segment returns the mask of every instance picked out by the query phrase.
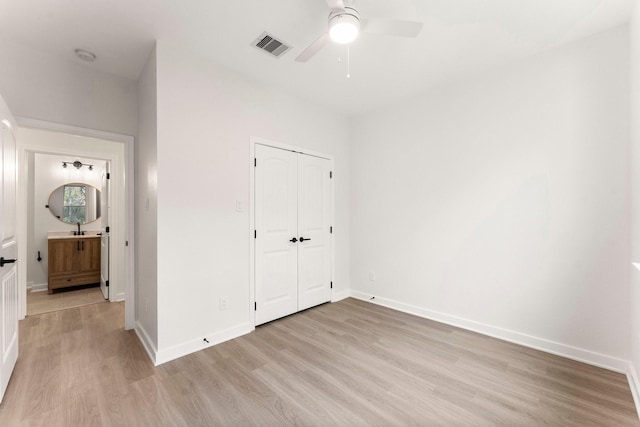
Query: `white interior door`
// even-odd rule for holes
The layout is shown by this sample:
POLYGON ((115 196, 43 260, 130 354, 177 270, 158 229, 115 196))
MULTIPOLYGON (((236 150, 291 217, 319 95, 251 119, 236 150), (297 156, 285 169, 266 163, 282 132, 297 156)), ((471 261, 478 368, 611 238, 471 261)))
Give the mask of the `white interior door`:
POLYGON ((109 227, 110 199, 110 163, 106 161, 102 176, 102 185, 100 205, 100 209, 102 225, 101 232, 101 278, 100 282, 103 295, 105 299, 109 299, 110 296, 109 291, 110 287, 109 280, 109 246, 110 242, 109 235, 109 227))
POLYGON ((0 402, 2 400, 18 357, 18 287, 16 258, 17 254, 16 217, 16 187, 17 167, 16 144, 12 129, 8 125, 5 117, 1 117, 0 147, 2 170, 0 174, 0 198, 2 205, 0 212, 0 349, 0 402))
POLYGON ((264 323, 331 300, 331 234, 330 230, 331 210, 330 160, 282 149, 256 144, 255 153, 256 160, 254 193, 255 209, 255 267, 256 325, 264 323))
POLYGON ((255 155, 256 160, 255 175, 255 255, 255 270, 256 326, 293 313, 297 311, 297 221, 297 155, 292 152, 256 144, 255 155))
POLYGON ((299 238, 298 251, 298 310, 303 310, 331 300, 331 265, 330 222, 331 204, 330 195, 330 160, 307 155, 299 154, 298 161, 298 234, 299 238))

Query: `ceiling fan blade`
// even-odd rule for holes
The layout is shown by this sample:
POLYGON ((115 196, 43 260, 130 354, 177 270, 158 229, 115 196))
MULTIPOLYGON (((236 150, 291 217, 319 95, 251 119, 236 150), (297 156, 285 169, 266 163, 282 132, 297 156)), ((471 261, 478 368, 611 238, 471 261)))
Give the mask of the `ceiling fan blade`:
POLYGON ((367 33, 386 35, 405 37, 412 37, 414 38, 418 36, 424 24, 420 22, 394 20, 378 19, 361 19, 361 31, 367 33))
POLYGON ((328 42, 330 40, 328 32, 321 36, 297 56, 295 60, 297 62, 306 62, 325 46, 328 42))
POLYGON ((326 1, 328 5, 331 10, 343 10, 345 9, 344 2, 343 0, 326 0, 326 1))

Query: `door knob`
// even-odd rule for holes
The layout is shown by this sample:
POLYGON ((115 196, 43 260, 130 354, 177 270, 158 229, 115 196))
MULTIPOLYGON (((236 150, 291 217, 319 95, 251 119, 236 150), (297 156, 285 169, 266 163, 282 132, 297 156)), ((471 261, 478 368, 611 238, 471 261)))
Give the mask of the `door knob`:
POLYGON ((14 263, 18 260, 16 259, 5 259, 4 257, 0 257, 0 267, 3 267, 5 264, 14 263))
POLYGON ((293 237, 295 238, 290 239, 290 242, 296 243, 297 242, 297 238, 293 237))
POLYGON ((309 241, 312 239, 308 238, 300 237, 300 242, 309 241))

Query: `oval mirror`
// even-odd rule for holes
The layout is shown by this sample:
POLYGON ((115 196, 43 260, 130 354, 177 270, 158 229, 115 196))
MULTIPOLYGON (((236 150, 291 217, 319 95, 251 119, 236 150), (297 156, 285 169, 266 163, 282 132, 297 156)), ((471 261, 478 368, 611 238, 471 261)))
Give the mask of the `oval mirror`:
POLYGON ((51 193, 48 205, 50 212, 61 221, 70 224, 84 224, 92 222, 101 217, 100 207, 101 205, 100 201, 101 193, 97 188, 87 184, 81 183, 68 183, 59 187, 51 193))

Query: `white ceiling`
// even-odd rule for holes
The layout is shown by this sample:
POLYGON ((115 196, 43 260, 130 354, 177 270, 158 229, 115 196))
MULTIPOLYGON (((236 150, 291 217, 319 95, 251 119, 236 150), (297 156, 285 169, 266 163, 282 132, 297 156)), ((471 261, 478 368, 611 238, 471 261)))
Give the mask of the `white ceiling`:
POLYGON ((305 64, 293 61, 303 49, 325 31, 329 8, 323 0, 0 0, 0 39, 18 43, 76 62, 73 52, 78 47, 92 50, 99 58, 87 67, 133 79, 137 78, 156 39, 175 42, 214 59, 224 65, 266 84, 271 84, 348 115, 355 114, 390 103, 455 78, 476 72, 626 23, 636 0, 357 0, 356 7, 364 17, 382 17, 425 22, 423 29, 417 40, 364 34, 350 46, 351 78, 346 79, 345 46, 330 45, 305 64), (249 45, 264 30, 295 47, 277 60, 249 45))

